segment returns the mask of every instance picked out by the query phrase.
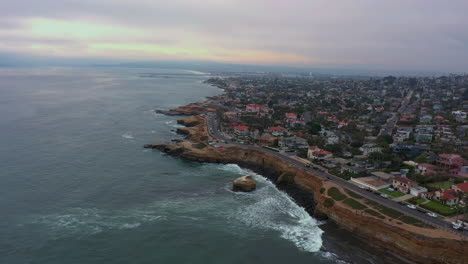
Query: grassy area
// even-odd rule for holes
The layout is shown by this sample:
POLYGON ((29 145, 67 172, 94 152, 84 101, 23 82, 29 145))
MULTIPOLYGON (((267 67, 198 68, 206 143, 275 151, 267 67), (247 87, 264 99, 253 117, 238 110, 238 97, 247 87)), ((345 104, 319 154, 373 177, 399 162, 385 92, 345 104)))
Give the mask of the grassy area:
POLYGON ((384 214, 392 218, 394 218, 396 219, 403 215, 403 214, 393 209, 387 207, 381 206, 381 208, 379 208, 379 211, 384 214))
POLYGON ((343 194, 335 187, 331 187, 327 192, 328 196, 332 197, 334 200, 339 201, 343 200, 348 197, 347 196, 343 194))
POLYGON ((385 219, 385 217, 379 213, 375 211, 370 209, 366 209, 365 212, 369 214, 377 217, 383 219, 385 219))
POLYGON ((432 187, 438 189, 443 189, 448 190, 446 189, 451 189, 452 183, 451 183, 447 181, 443 181, 441 182, 436 182, 428 184, 429 187, 432 187))
POLYGON ((354 198, 359 199, 363 198, 362 196, 351 191, 346 189, 347 190, 345 190, 348 195, 354 198))
POLYGON ((378 210, 379 212, 392 218, 394 218, 396 219, 403 215, 403 214, 393 209, 383 206, 380 204, 373 201, 369 200, 366 199, 365 203, 372 206, 378 210))
POLYGON ((414 218, 409 216, 404 215, 400 217, 399 220, 407 224, 413 225, 418 227, 427 228, 431 228, 433 229, 434 227, 430 225, 424 223, 414 218))
POLYGON ((380 189, 379 191, 390 196, 395 198, 400 197, 405 195, 405 194, 398 191, 388 191, 387 188, 382 188, 384 189, 380 189))
POLYGON ((424 198, 413 197, 413 198, 406 200, 408 202, 412 204, 417 205, 422 203, 426 201, 424 198))
POLYGON ((347 198, 347 199, 343 201, 343 203, 354 209, 361 210, 367 208, 366 206, 351 198, 347 198))
POLYGON ((456 210, 437 201, 428 201, 430 202, 420 205, 420 206, 424 208, 435 212, 445 216, 451 216, 456 214, 456 210))
POLYGON ((202 149, 206 147, 207 147, 207 145, 203 143, 197 143, 199 144, 194 144, 191 146, 197 149, 202 149))

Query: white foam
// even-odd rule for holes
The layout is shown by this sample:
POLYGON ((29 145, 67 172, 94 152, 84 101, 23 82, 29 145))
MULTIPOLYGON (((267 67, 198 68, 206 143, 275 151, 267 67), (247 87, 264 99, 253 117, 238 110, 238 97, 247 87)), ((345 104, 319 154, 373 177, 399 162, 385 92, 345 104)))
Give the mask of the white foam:
POLYGON ((92 235, 106 230, 115 229, 131 229, 138 228, 143 223, 148 223, 160 220, 165 220, 165 216, 156 214, 156 212, 151 210, 108 210, 92 208, 69 208, 67 212, 48 215, 35 217, 32 219, 31 223, 36 224, 41 224, 49 227, 54 235, 60 237, 70 235, 92 235))
POLYGON ((173 120, 165 122, 165 124, 171 127, 176 128, 182 128, 186 126, 181 125, 176 123, 176 120, 173 120))
POLYGON ((121 136, 126 139, 134 139, 134 137, 130 132, 126 132, 128 133, 125 133, 122 135, 121 136))
POLYGON ((236 196, 241 199, 245 198, 253 201, 233 212, 230 216, 252 227, 270 229, 278 231, 281 237, 294 243, 300 249, 309 252, 318 252, 322 245, 322 240, 321 236, 323 232, 318 226, 320 223, 310 216, 303 208, 299 206, 285 193, 280 191, 267 179, 248 170, 244 170, 236 165, 231 164, 222 166, 223 170, 231 171, 240 174, 247 174, 252 175, 257 182, 257 190, 245 196, 236 196))
POLYGON ((335 254, 330 252, 321 252, 320 255, 325 258, 333 261, 336 263, 341 264, 348 264, 348 262, 344 261, 339 259, 338 255, 335 254))

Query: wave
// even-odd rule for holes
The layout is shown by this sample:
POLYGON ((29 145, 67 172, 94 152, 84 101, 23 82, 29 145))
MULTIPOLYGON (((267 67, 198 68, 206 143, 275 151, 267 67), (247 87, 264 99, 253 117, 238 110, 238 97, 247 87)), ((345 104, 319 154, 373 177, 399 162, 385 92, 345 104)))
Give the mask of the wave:
POLYGON ((160 215, 153 211, 147 210, 108 210, 93 208, 70 208, 64 212, 42 216, 36 216, 31 220, 30 224, 39 224, 47 226, 51 231, 52 235, 59 237, 70 235, 91 235, 112 229, 132 229, 137 228, 143 224, 167 219, 164 215, 160 215))
POLYGON ((133 135, 130 133, 128 132, 121 135, 121 136, 126 139, 135 139, 133 135))
POLYGON ((236 196, 239 199, 246 199, 246 206, 242 206, 233 212, 229 217, 255 228, 269 229, 279 232, 281 237, 294 243, 300 249, 309 252, 319 252, 322 245, 322 240, 321 236, 323 231, 318 227, 320 223, 309 215, 303 208, 299 206, 285 193, 278 190, 272 182, 262 176, 241 168, 233 164, 222 166, 222 170, 229 171, 244 175, 248 174, 253 176, 257 183, 257 190, 248 195, 236 196))
POLYGON ((176 128, 182 128, 186 126, 181 125, 176 123, 176 120, 173 120, 165 122, 165 124, 171 127, 176 128))

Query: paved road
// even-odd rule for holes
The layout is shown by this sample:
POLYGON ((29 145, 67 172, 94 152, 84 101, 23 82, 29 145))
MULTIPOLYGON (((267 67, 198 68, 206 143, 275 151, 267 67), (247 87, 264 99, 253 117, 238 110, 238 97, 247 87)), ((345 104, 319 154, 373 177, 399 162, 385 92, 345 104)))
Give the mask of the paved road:
POLYGON ((231 145, 240 146, 245 148, 264 152, 281 159, 299 168, 313 173, 323 179, 331 181, 345 188, 353 191, 368 199, 398 211, 402 213, 413 217, 421 221, 439 228, 448 230, 463 237, 468 237, 468 232, 454 230, 451 226, 451 224, 441 219, 432 217, 422 212, 412 209, 380 196, 375 193, 367 191, 341 178, 331 174, 314 169, 310 167, 305 167, 303 163, 284 154, 271 150, 257 146, 241 144, 230 140, 220 133, 219 128, 219 122, 215 114, 213 113, 207 115, 208 125, 209 131, 211 136, 222 142, 225 141, 227 146, 231 145))
POLYGON ((397 111, 397 112, 392 114, 392 117, 389 118, 386 123, 381 129, 379 133, 379 137, 381 135, 392 135, 393 130, 397 123, 400 116, 406 109, 412 97, 414 91, 410 91, 401 104, 400 107, 397 111))

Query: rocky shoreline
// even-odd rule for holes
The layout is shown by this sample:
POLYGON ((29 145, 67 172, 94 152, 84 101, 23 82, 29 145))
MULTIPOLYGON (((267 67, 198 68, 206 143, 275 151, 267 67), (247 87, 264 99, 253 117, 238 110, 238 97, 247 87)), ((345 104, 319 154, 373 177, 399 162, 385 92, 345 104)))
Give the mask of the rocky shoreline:
MULTIPOLYGON (((367 204, 365 200, 357 198, 348 191, 333 183, 322 179, 310 172, 294 167, 280 159, 260 151, 248 149, 238 146, 233 146, 221 149, 212 147, 204 144, 209 137, 206 126, 206 120, 199 115, 198 109, 191 113, 187 112, 183 107, 179 115, 194 115, 179 121, 180 124, 185 124, 190 127, 180 129, 179 133, 187 134, 187 140, 175 143, 164 143, 146 144, 144 148, 153 148, 177 157, 192 161, 213 163, 236 164, 244 168, 249 169, 266 177, 276 184, 279 189, 287 193, 310 214, 318 219, 329 219, 342 228, 351 232, 379 253, 400 257, 399 262, 416 263, 447 263, 451 264, 468 263, 468 242, 449 232, 442 230, 436 230, 422 226, 417 226, 402 222, 396 219, 368 214, 354 210, 340 201, 333 201, 327 190, 335 188, 348 197, 365 204, 372 211, 378 211, 375 205, 367 204)), ((170 110, 179 113, 180 109, 170 110)))

